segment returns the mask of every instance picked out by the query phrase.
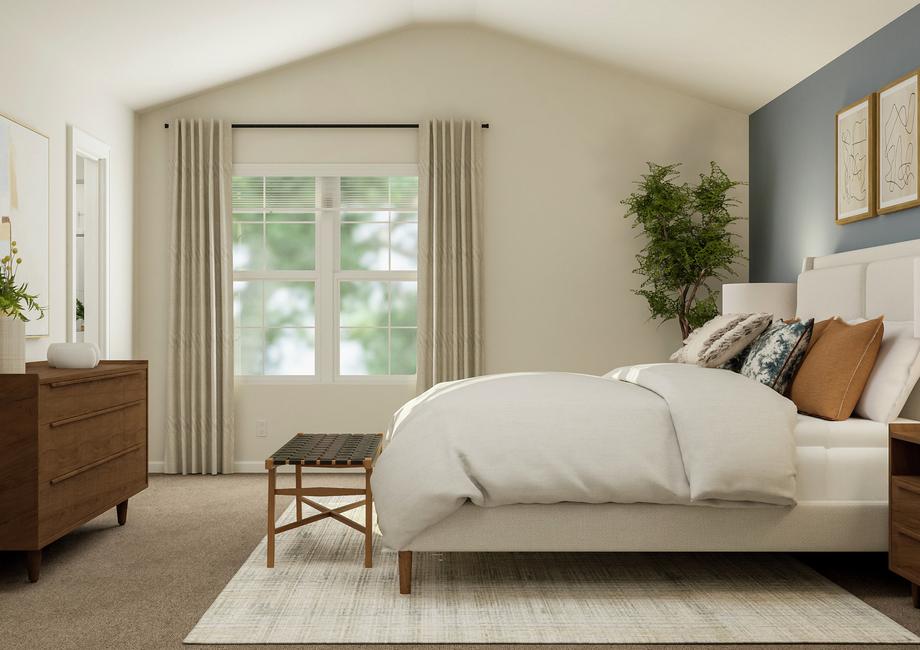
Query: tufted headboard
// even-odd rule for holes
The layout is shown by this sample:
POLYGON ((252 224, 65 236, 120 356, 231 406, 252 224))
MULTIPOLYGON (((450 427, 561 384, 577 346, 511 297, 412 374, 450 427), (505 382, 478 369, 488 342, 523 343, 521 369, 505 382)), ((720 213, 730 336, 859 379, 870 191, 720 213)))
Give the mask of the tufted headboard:
MULTIPOLYGON (((920 338, 920 239, 817 257, 805 257, 797 287, 797 317, 823 319, 837 315, 847 320, 885 316, 886 321, 913 322, 915 336, 920 338)), ((920 420, 920 386, 913 391, 901 416, 920 420)))

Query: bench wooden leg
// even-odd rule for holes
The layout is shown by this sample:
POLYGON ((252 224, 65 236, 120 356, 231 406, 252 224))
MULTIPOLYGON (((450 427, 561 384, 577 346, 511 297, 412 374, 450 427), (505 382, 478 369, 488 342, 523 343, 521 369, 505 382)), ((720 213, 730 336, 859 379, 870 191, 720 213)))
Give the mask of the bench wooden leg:
POLYGON ((267 467, 268 471, 268 495, 267 518, 267 538, 266 561, 267 568, 274 568, 275 544, 275 502, 276 480, 276 468, 272 465, 267 467))
POLYGON ((400 594, 411 594, 412 557, 412 551, 398 551, 398 557, 399 579, 400 594))
POLYGON ((29 582, 34 583, 39 580, 42 557, 42 549, 37 550, 30 550, 25 552, 25 559, 29 582))
POLYGON ((373 564, 372 558, 373 530, 373 501, 371 483, 372 467, 369 462, 365 462, 365 557, 364 564, 365 568, 371 568, 373 564))

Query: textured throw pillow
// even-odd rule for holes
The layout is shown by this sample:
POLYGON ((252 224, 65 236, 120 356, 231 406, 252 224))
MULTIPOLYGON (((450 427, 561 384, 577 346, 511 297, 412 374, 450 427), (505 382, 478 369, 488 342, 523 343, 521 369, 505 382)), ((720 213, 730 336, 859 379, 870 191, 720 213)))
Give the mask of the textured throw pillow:
POLYGON ((898 418, 910 394, 920 378, 920 339, 914 337, 914 322, 886 322, 881 345, 875 365, 870 374, 862 395, 855 408, 855 413, 864 418, 886 423, 898 418))
POLYGON ((751 345, 740 371, 742 375, 771 387, 781 394, 786 394, 793 378, 804 358, 811 339, 814 320, 786 323, 781 321, 773 324, 751 345))
POLYGON ((883 316, 875 319, 852 325, 839 320, 831 320, 826 326, 817 341, 807 353, 792 384, 790 397, 802 413, 830 420, 844 420, 850 417, 861 395, 876 361, 884 331, 883 316))
POLYGON ((699 355, 698 365, 710 368, 719 368, 741 353, 746 348, 771 324, 772 315, 767 313, 758 313, 756 314, 747 314, 724 331, 714 332, 705 343, 705 350, 699 355))
POLYGON ((735 324, 740 323, 746 315, 740 314, 728 314, 717 316, 691 332, 683 341, 684 345, 670 356, 670 360, 681 363, 697 364, 701 354, 706 351, 706 346, 710 338, 730 330, 735 324))

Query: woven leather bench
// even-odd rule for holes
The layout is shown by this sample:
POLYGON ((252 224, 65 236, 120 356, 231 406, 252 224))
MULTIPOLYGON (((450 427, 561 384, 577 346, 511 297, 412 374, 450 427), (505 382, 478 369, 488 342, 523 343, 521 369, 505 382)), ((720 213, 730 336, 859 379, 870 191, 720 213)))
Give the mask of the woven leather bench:
POLYGON ((365 567, 372 568, 373 500, 370 482, 374 463, 379 453, 383 434, 309 434, 299 433, 264 462, 268 473, 267 554, 267 568, 274 567, 275 535, 328 518, 334 519, 365 535, 365 567), (365 489, 326 487, 303 487, 302 467, 314 467, 346 469, 360 467, 364 468, 365 480, 365 489), (279 495, 295 496, 296 520, 276 528, 275 498, 279 495), (364 496, 362 500, 331 509, 309 498, 313 496, 340 496, 345 495, 364 496), (295 469, 295 488, 277 488, 277 466, 293 465, 295 469), (342 513, 365 505, 365 526, 360 525, 342 513), (303 504, 316 509, 320 513, 303 518, 303 504))

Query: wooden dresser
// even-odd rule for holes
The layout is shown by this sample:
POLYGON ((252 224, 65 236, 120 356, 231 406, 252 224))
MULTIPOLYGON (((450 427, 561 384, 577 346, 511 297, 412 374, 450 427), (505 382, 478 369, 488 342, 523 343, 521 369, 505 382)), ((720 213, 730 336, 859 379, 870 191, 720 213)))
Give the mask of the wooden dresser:
POLYGON ((920 535, 920 422, 894 422, 889 425, 889 569, 910 581, 914 607, 920 607, 920 535))
POLYGON ((54 369, 43 362, 27 364, 26 374, 0 374, 0 551, 25 550, 29 579, 34 583, 39 577, 42 548, 111 508, 116 508, 118 524, 125 524, 128 499, 147 487, 147 361, 104 361, 94 369, 54 369))

